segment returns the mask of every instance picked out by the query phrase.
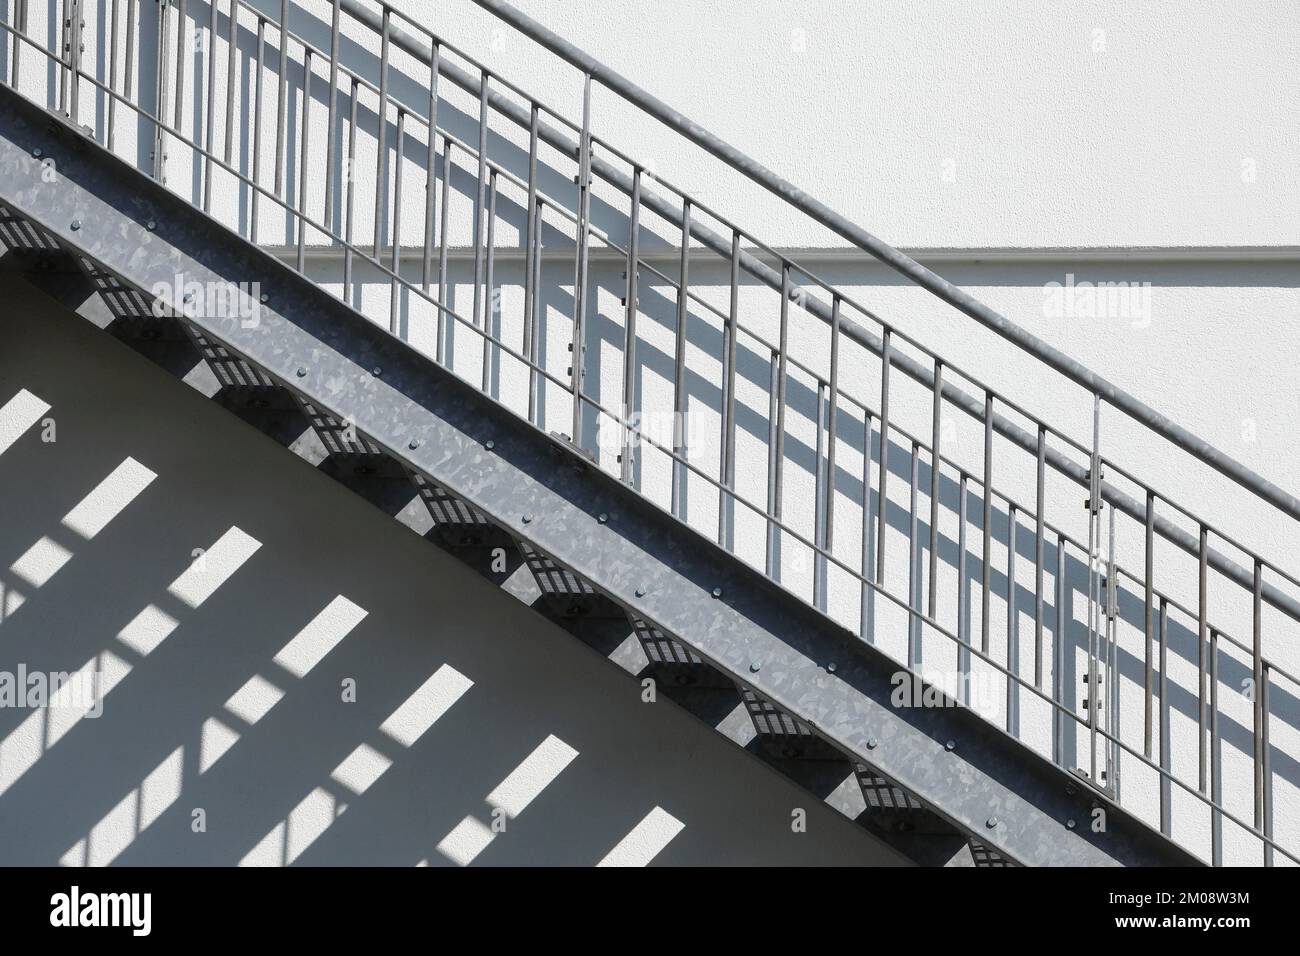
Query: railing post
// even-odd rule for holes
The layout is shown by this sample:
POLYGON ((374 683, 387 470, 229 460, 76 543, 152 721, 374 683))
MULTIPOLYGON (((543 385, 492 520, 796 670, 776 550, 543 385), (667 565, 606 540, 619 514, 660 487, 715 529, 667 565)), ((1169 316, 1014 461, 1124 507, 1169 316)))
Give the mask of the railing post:
POLYGON ((587 73, 584 77, 582 123, 579 151, 579 164, 576 267, 575 272, 573 333, 571 347, 571 379, 573 398, 571 439, 575 447, 581 447, 583 418, 582 391, 585 366, 585 321, 587 290, 590 202, 591 148, 591 76, 587 73))
MULTIPOLYGON (((432 274, 432 252, 435 233, 437 182, 436 171, 437 159, 436 144, 439 101, 440 45, 434 41, 430 63, 430 81, 427 132, 425 202, 422 272, 422 287, 426 295, 430 293, 432 274)), ((529 226, 529 239, 531 248, 532 222, 530 217, 529 226)), ((437 325, 441 325, 442 313, 439 309, 437 325)))
POLYGON ((1161 596, 1158 621, 1159 633, 1159 685, 1160 705, 1159 766, 1163 772, 1160 779, 1160 831, 1166 836, 1171 836, 1172 781, 1169 776, 1171 761, 1170 728, 1170 703, 1168 693, 1168 608, 1167 599, 1161 596))
POLYGON ((1154 524, 1155 498, 1153 492, 1148 491, 1145 531, 1145 655, 1144 678, 1144 754, 1148 759, 1152 756, 1153 718, 1153 650, 1154 628, 1154 524))
POLYGON ((671 495, 671 513, 680 518, 684 517, 687 472, 683 461, 688 453, 685 423, 688 406, 686 368, 689 310, 689 279, 691 202, 684 200, 682 210, 682 222, 675 337, 673 394, 673 451, 671 495))
MULTIPOLYGON (((150 135, 153 145, 152 161, 153 179, 165 185, 165 158, 166 140, 164 132, 165 126, 163 118, 166 107, 168 78, 170 72, 167 67, 166 52, 168 33, 167 3, 163 0, 156 0, 157 11, 155 44, 154 83, 155 108, 153 112, 155 119, 150 135)), ((178 32, 184 28, 184 23, 177 23, 178 32)), ((142 11, 141 15, 142 29, 145 18, 142 11)))
MULTIPOLYGON (((330 52, 330 69, 328 95, 328 116, 326 162, 326 175, 323 224, 327 230, 333 231, 333 206, 336 189, 335 183, 336 179, 335 160, 337 135, 336 131, 337 87, 338 82, 341 0, 333 0, 332 10, 330 52)), ((430 135, 430 145, 434 141, 430 135)), ((431 165, 428 172, 432 175, 431 165)))
MULTIPOLYGON (((826 468, 822 496, 822 513, 818 526, 821 539, 820 546, 827 554, 832 551, 834 543, 834 519, 836 476, 836 440, 838 421, 840 323, 840 298, 835 294, 832 305, 831 346, 828 391, 826 468)), ((827 557, 820 553, 816 557, 815 582, 818 609, 825 611, 827 603, 827 557)))
POLYGON ((639 250, 641 187, 642 170, 638 167, 633 170, 633 188, 629 213, 629 231, 625 294, 625 330, 623 356, 623 445, 620 457, 620 479, 627 484, 633 484, 636 448, 637 420, 635 406, 637 331, 637 305, 639 285, 639 250))
MULTIPOLYGON (((205 153, 204 166, 203 210, 210 213, 211 208, 215 127, 216 67, 215 59, 218 18, 218 0, 209 0, 210 10, 210 20, 206 43, 207 94, 203 108, 205 115, 204 134, 202 144, 205 153)), ((178 25, 179 30, 184 25, 178 25)))
POLYGON ((1100 397, 1094 394, 1092 450, 1090 454, 1088 512, 1089 516, 1088 549, 1088 668, 1085 680, 1088 685, 1089 778, 1095 786, 1099 786, 1097 767, 1097 718, 1101 700, 1097 663, 1100 624, 1099 615, 1099 578, 1101 457, 1099 448, 1100 436, 1100 397))
POLYGON ((1208 791, 1207 719, 1206 709, 1207 647, 1209 637, 1207 630, 1208 596, 1207 585, 1208 529, 1202 524, 1199 535, 1198 633, 1198 686, 1197 697, 1198 719, 1198 755, 1199 789, 1203 795, 1208 791))
POLYGON ((981 651, 987 655, 990 648, 990 624, 991 562, 992 482, 993 460, 993 430, 994 396, 992 390, 986 390, 984 416, 983 504, 982 523, 982 593, 981 616, 981 651))
POLYGON ((1252 625, 1253 735, 1254 808, 1254 824, 1257 830, 1263 830, 1265 811, 1265 780, 1264 753, 1267 746, 1264 737, 1265 722, 1263 685, 1266 678, 1263 665, 1262 630, 1262 584, 1263 568, 1261 560, 1256 558, 1254 565, 1254 585, 1253 594, 1252 625))
POLYGON ((874 590, 871 584, 875 573, 875 560, 871 522, 871 465, 872 415, 869 410, 864 410, 863 445, 863 460, 861 476, 861 561, 860 610, 859 632, 864 641, 874 644, 874 590))
POLYGON ((943 362, 936 360, 934 364, 932 402, 932 439, 931 454, 932 466, 930 496, 929 590, 928 614, 932 618, 937 617, 939 525, 941 476, 941 447, 943 362))
POLYGON ((724 369, 723 373, 724 383, 722 405, 720 446, 720 480, 719 521, 718 542, 729 551, 732 545, 731 518, 734 505, 729 493, 734 491, 735 417, 735 401, 736 359, 739 305, 740 232, 733 230, 730 263, 730 295, 728 316, 725 324, 723 352, 724 369))
POLYGON ((539 376, 536 366, 538 362, 537 343, 538 335, 539 266, 541 241, 541 217, 539 213, 537 193, 537 170, 539 135, 539 108, 535 103, 531 105, 529 143, 528 203, 527 223, 528 227, 524 264, 525 276, 525 298, 523 324, 525 356, 528 360, 528 420, 535 424, 537 420, 537 396, 539 376))
POLYGON ((478 170, 476 186, 472 232, 472 242, 474 249, 474 270, 473 303, 470 320, 479 324, 481 317, 484 276, 484 217, 487 205, 488 173, 487 159, 490 75, 487 71, 482 71, 479 104, 478 155, 478 170))
MULTIPOLYGON (((383 224, 387 191, 386 179, 387 167, 387 127, 388 85, 390 50, 390 8, 386 5, 382 7, 380 72, 377 110, 377 147, 374 213, 374 232, 373 255, 376 260, 380 259, 384 233, 383 224)), ((481 206, 475 206, 476 216, 481 206)), ((488 78, 484 75, 484 88, 488 78)), ((474 234, 477 241, 478 234, 476 228, 474 234)))
MULTIPOLYGON (((887 491, 889 439, 889 403, 890 391, 889 384, 891 364, 891 330, 887 328, 883 329, 881 357, 882 365, 879 429, 879 453, 877 507, 877 544, 875 554, 875 567, 876 585, 884 586, 887 513, 887 491)), ((869 461, 870 452, 869 441, 864 451, 869 461)))
POLYGON ((84 11, 82 7, 82 0, 64 0, 63 40, 65 68, 62 107, 75 126, 80 127, 79 110, 79 99, 81 56, 83 49, 84 11))

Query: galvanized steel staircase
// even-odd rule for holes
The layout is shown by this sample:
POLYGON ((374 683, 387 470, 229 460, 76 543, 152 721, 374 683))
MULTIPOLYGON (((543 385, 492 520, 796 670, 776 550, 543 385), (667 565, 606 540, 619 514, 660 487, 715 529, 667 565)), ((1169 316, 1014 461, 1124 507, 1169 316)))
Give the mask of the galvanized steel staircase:
POLYGON ((22 3, 4 26, 8 67, 0 93, 0 231, 12 265, 182 377, 201 359, 216 377, 215 400, 289 446, 311 427, 324 469, 392 514, 418 495, 435 527, 431 538, 503 583, 521 561, 535 576, 542 610, 603 650, 634 634, 660 690, 712 723, 742 705, 766 760, 826 798, 851 774, 862 794, 862 824, 925 863, 949 862, 963 846, 974 864, 1189 864, 1199 859, 1174 838, 1170 792, 1176 787, 1209 808, 1216 825, 1212 862, 1219 862, 1224 820, 1258 840, 1264 862, 1296 852, 1272 839, 1268 685, 1291 676, 1261 651, 1260 603, 1294 616, 1298 606, 1278 585, 1296 581, 1259 556, 1244 570, 1207 544, 1214 528, 1202 520, 1199 541, 1154 513, 1173 504, 1101 455, 1096 429, 1090 445, 1069 438, 909 339, 848 296, 668 184, 592 133, 590 86, 601 84, 980 322, 1130 416, 1294 518, 1300 504, 768 172, 501 2, 475 1, 580 70, 586 80, 582 122, 571 123, 393 8, 346 0, 324 5, 332 23, 290 4, 216 4, 187 12, 184 0, 106 2, 91 25, 79 0, 49 6, 60 41, 47 44, 22 3), (1233 815, 1219 796, 1218 715, 1204 691, 1221 642, 1245 646, 1198 610, 1202 676, 1200 781, 1185 781, 1170 769, 1165 657, 1168 614, 1192 613, 1152 586, 1153 535, 1191 552, 1207 568, 1249 589, 1254 599, 1256 802, 1253 823, 1233 815), (723 385, 717 468, 694 461, 679 429, 662 452, 673 464, 668 508, 647 497, 637 465, 654 440, 638 427, 637 318, 643 272, 678 289, 673 411, 684 414, 688 314, 710 312, 719 320, 723 385), (903 668, 922 669, 923 634, 948 640, 965 673, 975 660, 1002 675, 1008 692, 1051 703, 1051 745, 1022 741, 1010 712, 1001 726, 945 695, 942 706, 897 707, 891 699, 903 668), (622 407, 611 410, 584 392, 592 238, 625 261, 622 407), (1004 513, 1014 562, 1019 521, 1032 522, 1036 667, 1021 669, 1017 624, 1008 625, 1006 662, 990 655, 990 535, 1004 513), (767 500, 749 501, 736 482, 737 349, 771 357, 767 500), (813 382, 817 411, 815 521, 806 532, 783 520, 787 387, 796 373, 813 382), (1115 596, 1123 586, 1142 590, 1146 607, 1145 740, 1123 740, 1116 688, 1115 596), (1066 560, 1088 566, 1088 679, 1102 694, 1080 715, 1056 665, 1043 669, 1044 630, 1063 635, 1066 560), (847 563, 834 538, 837 427, 859 418, 865 428, 864 512, 859 561, 847 563), (569 374, 550 369, 543 354, 544 249, 569 227, 574 297, 569 374), (973 627, 971 591, 962 587, 951 627, 941 623, 936 580, 942 479, 959 486, 961 581, 982 556, 981 627, 973 627), (474 163, 473 308, 466 316, 451 308, 448 215, 454 155, 474 163), (510 188, 520 197, 523 304, 519 345, 503 337, 498 296, 497 202, 510 188), (907 454, 912 473, 906 593, 901 599, 885 577, 885 520, 890 455, 907 454), (301 63, 303 102, 328 73, 323 215, 312 216, 309 178, 322 174, 304 121, 294 143, 286 112, 287 71, 301 63), (1089 541, 1086 547, 1047 521, 1043 482, 1049 468, 1086 488, 1089 541), (234 96, 221 123, 213 94, 219 81, 234 90, 241 41, 257 87, 239 138, 252 141, 252 173, 232 153, 234 96), (1137 576, 1102 556, 1103 511, 1138 521, 1147 533, 1147 568, 1137 576), (939 453, 944 411, 975 416, 986 434, 983 474, 960 467, 939 453), (933 430, 927 442, 890 421, 891 373, 916 380, 933 396, 933 430), (992 485, 994 434, 1036 462, 1038 498, 1023 505, 992 485), (207 94, 198 114, 182 116, 184 71, 168 68, 191 25, 204 27, 207 94), (780 324, 775 343, 747 328, 739 299, 741 273, 778 293, 780 324), (378 174, 372 196, 350 174, 366 96, 391 120, 378 124, 378 174), (792 308, 829 323, 826 373, 793 355, 787 338, 792 308), (730 264, 730 306, 721 310, 690 289, 690 264, 703 248, 730 264), (1120 763, 1152 769, 1160 781, 1159 818, 1140 817, 1120 797, 1120 763), (873 600, 903 609, 908 637, 904 662, 876 647, 867 609, 873 600), (854 397, 839 373, 850 346, 879 361, 880 404, 854 397), (749 510, 767 527, 763 572, 732 553, 738 512, 749 510), (705 481, 719 500, 716 537, 685 521, 686 482, 705 481), (826 613, 832 571, 862 591, 862 625, 852 629, 826 613), (388 329, 352 308, 361 268, 391 291, 388 329), (663 274, 638 245, 654 236, 642 213, 679 238, 676 276, 663 274), (437 338, 425 349, 403 341, 401 313, 417 298, 433 311, 437 338), (813 556, 811 595, 781 584, 781 542, 813 556), (482 379, 476 383, 454 368, 451 328, 482 341, 482 379), (478 100, 477 144, 455 135, 464 117, 445 103, 449 83, 478 100), (377 32, 378 81, 359 75, 349 28, 377 32), (253 212, 229 224, 211 200, 222 179, 236 183, 253 212), (488 379, 493 362, 522 368, 526 396, 512 405, 488 379), (307 256, 323 250, 340 253, 343 292, 313 279, 307 256), (610 468, 589 440, 595 419, 618 424, 621 452, 610 468), (166 183, 167 149, 189 150, 202 185, 166 183), (605 207, 626 197, 624 244, 593 220, 593 196, 605 207), (927 551, 916 504, 922 454, 933 464, 927 551), (544 395, 568 393, 567 432, 547 431, 544 395), (968 499, 979 491, 983 553, 967 548, 968 499), (283 241, 267 249, 259 203, 284 218, 283 241), (262 107, 275 99, 275 169, 259 169, 271 134, 262 107), (1077 767, 1066 733, 1090 737, 1090 766, 1077 767), (373 237, 353 234, 357 208, 374 205, 373 237), (106 36, 109 55, 87 66, 84 40, 106 36), (412 201, 421 204, 416 244, 401 235, 412 201), (424 189, 412 196, 405 164, 423 163, 424 189), (578 174, 566 193, 552 164, 573 162, 578 174), (263 71, 278 60, 279 96, 263 89, 263 71), (487 557, 506 545, 518 555, 503 572, 487 557), (212 288, 235 290, 220 309, 201 299, 212 288), (236 37, 224 64, 214 54, 216 37, 236 37), (38 60, 48 82, 33 83, 21 64, 38 60), (1137 496, 1103 480, 1103 471, 1142 490, 1137 496), (147 129, 124 160, 121 137, 147 129), (489 128, 503 119, 518 133, 514 142, 489 128), (879 436, 878 470, 870 480, 872 434, 879 436))

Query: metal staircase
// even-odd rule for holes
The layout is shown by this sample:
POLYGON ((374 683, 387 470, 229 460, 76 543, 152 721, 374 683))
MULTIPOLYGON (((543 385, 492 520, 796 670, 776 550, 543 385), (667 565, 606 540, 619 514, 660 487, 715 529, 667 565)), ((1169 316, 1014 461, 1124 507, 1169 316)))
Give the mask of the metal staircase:
POLYGON ((1300 620, 1296 578, 1184 509, 1102 451, 1102 412, 1173 446, 1289 519, 1300 519, 1300 502, 785 182, 503 2, 473 2, 579 73, 582 119, 573 122, 454 46, 455 22, 430 25, 377 2, 21 1, 8 7, 0 101, 0 230, 7 261, 181 377, 206 362, 215 400, 299 452, 309 434, 323 469, 394 515, 416 497, 427 510, 434 540, 501 582, 522 564, 536 579, 538 608, 603 650, 632 635, 660 692, 722 728, 740 706, 760 756, 831 801, 851 778, 861 824, 926 863, 962 857, 977 865, 1218 864, 1228 848, 1265 864, 1300 862, 1300 845, 1274 837, 1271 720, 1293 721, 1296 680, 1265 648, 1264 619, 1300 620), (840 289, 595 135, 593 86, 723 162, 744 182, 883 262, 1083 391, 1092 434, 1077 440, 908 336, 840 289), (644 298, 658 288, 672 290, 671 437, 647 431, 644 298), (1249 807, 1225 796, 1220 667, 1249 674, 1249 807), (766 375, 766 476, 752 482, 738 445, 755 366, 766 375), (687 440, 691 371, 707 359, 719 368, 717 424, 704 449, 687 440), (930 678, 938 662, 962 678, 995 681, 1006 708, 993 720, 930 678), (952 415, 977 421, 984 438, 977 467, 941 446, 952 415), (605 390, 591 322, 616 322, 617 382, 605 390), (1189 554, 1190 587, 1154 586, 1157 553, 1189 554), (1211 617, 1210 573, 1217 588, 1241 590, 1249 621, 1211 617), (844 523, 843 464, 858 441, 857 527, 844 523), (820 354, 795 354, 790 329, 808 319, 825 327, 820 354), (619 309, 600 309, 599 264, 622 268, 619 309), (924 676, 926 706, 897 704, 900 676, 924 676), (1194 641, 1192 684, 1168 663, 1185 633, 1194 641), (1141 538, 1136 567, 1116 556, 1124 524, 1141 538), (796 430, 795 396, 811 396, 814 438, 796 430), (1170 737, 1189 700, 1191 758, 1170 737), (376 141, 374 176, 358 175, 358 143, 376 141), (1008 479, 1011 455, 1030 466, 1029 495, 1008 479), (507 571, 491 570, 485 557, 506 546, 518 553, 507 571), (806 442, 815 465, 801 476, 788 451, 806 442), (691 278, 710 269, 724 277, 721 296, 691 278), (1140 620, 1138 641, 1124 645, 1125 606, 1140 620), (928 433, 909 424, 923 395, 928 433), (452 220, 463 192, 473 224, 452 220), (1138 677, 1124 685, 1123 657, 1136 660, 1138 677), (568 356, 554 360, 555 332, 568 339, 568 356), (768 311, 745 304, 766 289, 768 311))

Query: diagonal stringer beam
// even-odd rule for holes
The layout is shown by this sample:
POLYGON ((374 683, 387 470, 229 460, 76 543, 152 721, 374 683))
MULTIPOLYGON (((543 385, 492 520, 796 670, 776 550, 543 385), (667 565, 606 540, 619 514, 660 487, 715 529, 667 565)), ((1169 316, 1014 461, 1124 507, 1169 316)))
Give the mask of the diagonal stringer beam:
POLYGON ((551 556, 635 616, 688 645, 700 657, 808 725, 851 760, 871 765, 991 851, 1024 865, 1189 865, 1200 861, 1036 752, 963 707, 895 709, 890 700, 897 663, 476 389, 362 317, 337 299, 6 87, 0 89, 0 202, 137 290, 171 287, 179 274, 188 282, 231 284, 257 282, 266 298, 257 321, 197 314, 182 301, 168 303, 205 335, 312 402, 353 423, 392 456, 482 512, 513 537, 551 556), (47 181, 35 151, 54 161, 56 181, 47 181), (1095 807, 1103 808, 1104 829, 1093 828, 1095 807))

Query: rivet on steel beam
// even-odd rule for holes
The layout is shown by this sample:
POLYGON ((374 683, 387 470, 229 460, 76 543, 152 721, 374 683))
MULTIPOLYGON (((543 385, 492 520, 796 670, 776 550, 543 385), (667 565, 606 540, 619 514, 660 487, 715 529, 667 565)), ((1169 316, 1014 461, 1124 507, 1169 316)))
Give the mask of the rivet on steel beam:
POLYGON ((867 749, 874 749, 878 746, 878 742, 877 738, 871 737, 867 742, 867 749))
POLYGON ((33 149, 32 153, 34 157, 39 158, 43 155, 42 149, 38 147, 38 148, 33 149))
POLYGON ((305 377, 307 373, 306 367, 299 367, 296 372, 298 378, 305 377))
POLYGON ((372 369, 372 375, 375 377, 380 377, 382 374, 382 367, 377 366, 372 369))
POLYGON ((492 439, 485 442, 485 447, 488 451, 495 449, 495 443, 492 439))
POLYGON ((81 224, 80 220, 73 220, 71 224, 71 228, 73 231, 77 231, 81 228, 81 224))
POLYGON ((635 594, 636 597, 644 597, 647 592, 647 588, 643 585, 636 587, 635 594))
POLYGON ((420 439, 416 438, 412 438, 408 443, 408 449, 414 450, 420 447, 421 443, 420 439))
POLYGON ((269 295, 264 292, 259 295, 259 301, 264 304, 269 301, 269 295))
POLYGON ((948 740, 945 745, 945 749, 950 752, 955 749, 955 741, 948 740))
POLYGON ((990 829, 998 827, 998 821, 996 817, 990 817, 986 822, 986 827, 990 828, 990 829))
POLYGON ((530 513, 522 515, 522 520, 524 524, 530 524, 533 520, 533 515, 530 513))
POLYGON ((714 587, 711 593, 714 598, 721 598, 723 593, 722 588, 718 587, 714 587))
POLYGON ((750 663, 749 668, 751 672, 757 673, 761 668, 761 663, 755 660, 750 663))
POLYGON ((607 523, 608 519, 608 514, 603 512, 598 515, 598 522, 603 524, 607 523))
POLYGON ((146 226, 147 230, 152 231, 156 228, 156 223, 153 219, 146 221, 146 226))
POLYGON ((837 665, 834 661, 827 664, 827 672, 833 674, 837 671, 837 665))
POLYGON ((1066 824, 1067 828, 1071 830, 1075 829, 1076 825, 1076 821, 1073 819, 1069 819, 1066 824))

